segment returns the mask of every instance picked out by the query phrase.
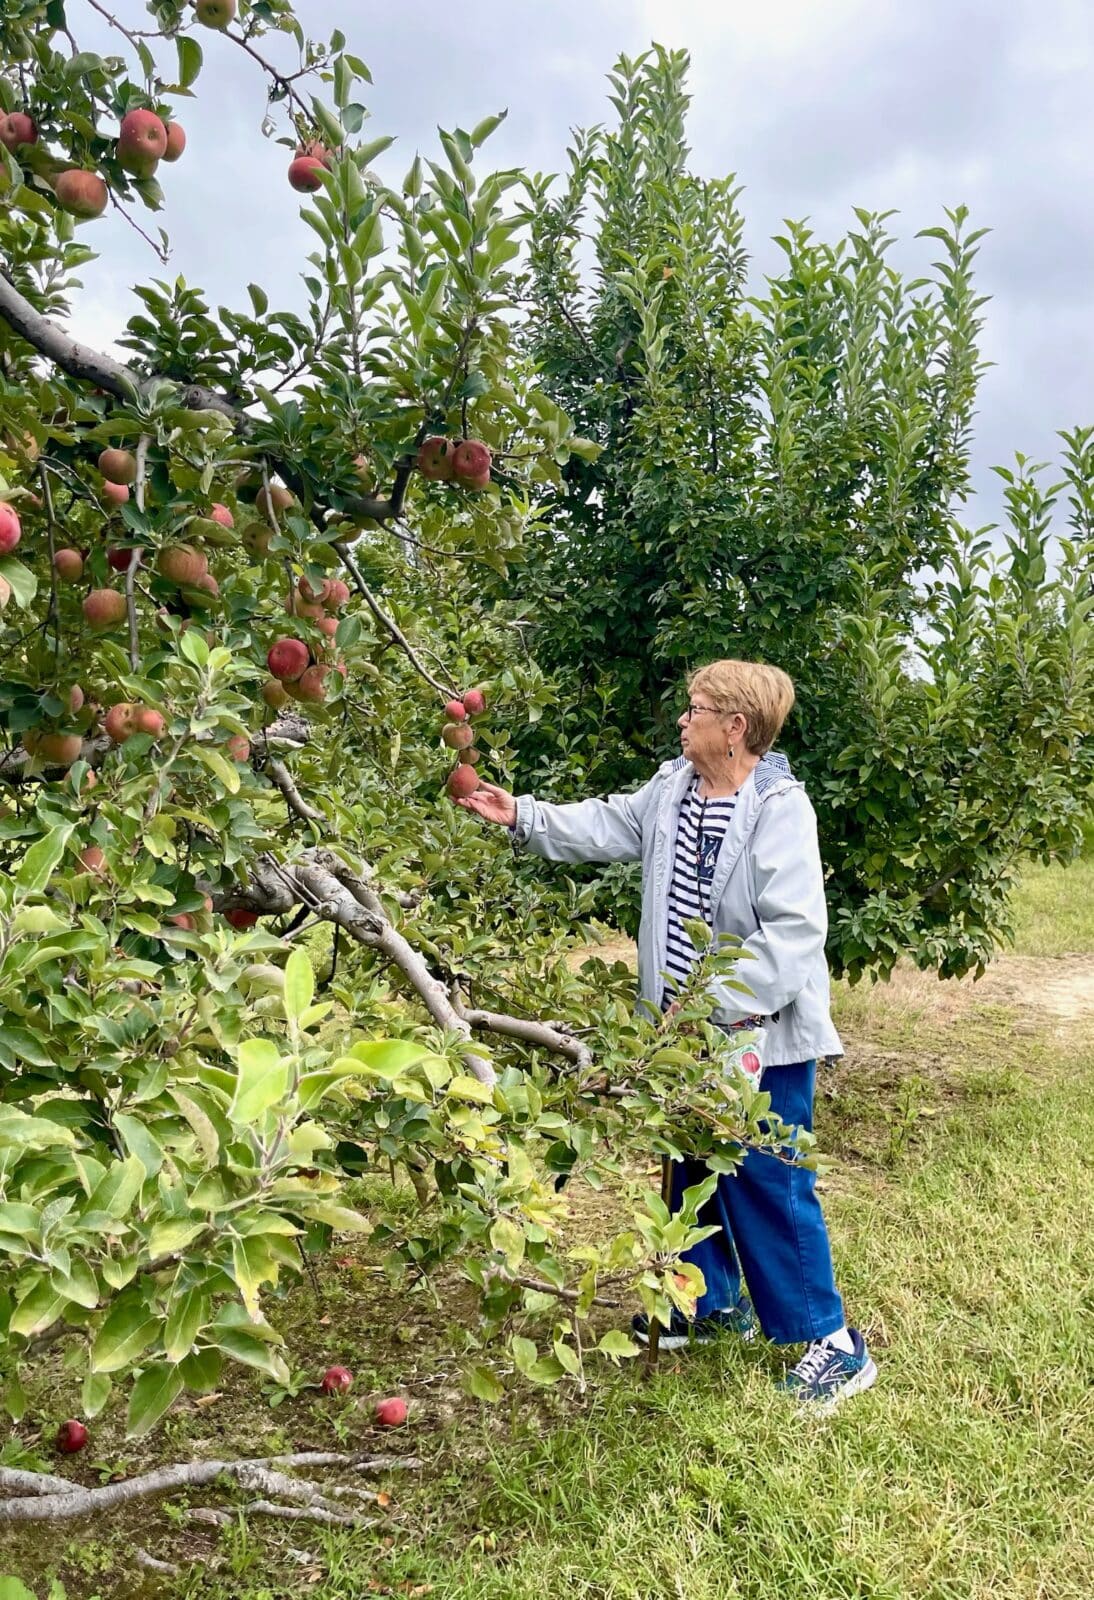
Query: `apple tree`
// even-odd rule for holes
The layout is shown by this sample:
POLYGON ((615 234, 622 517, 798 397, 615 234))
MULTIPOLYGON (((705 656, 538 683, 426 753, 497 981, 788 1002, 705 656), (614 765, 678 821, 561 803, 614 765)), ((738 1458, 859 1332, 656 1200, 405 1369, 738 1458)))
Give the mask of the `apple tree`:
MULTIPOLYGON (((635 1349, 617 1329, 581 1342, 580 1323, 634 1291, 654 1313, 693 1303, 702 1280, 675 1264, 695 1232, 699 1190, 681 1218, 635 1186, 628 1222, 598 1250, 567 1251, 563 1178, 629 1181, 633 1158, 694 1149, 725 1170, 751 1142, 787 1152, 792 1130, 764 1123, 765 1097, 710 1076, 704 973, 732 966, 732 952, 711 950, 668 1037, 631 1010, 629 975, 600 961, 576 976, 558 958, 589 897, 571 882, 546 887, 450 802, 488 770, 506 776, 514 735, 553 695, 526 647, 523 605, 494 590, 572 458, 595 458, 516 343, 519 173, 478 171, 495 115, 389 176, 389 143, 366 125, 367 68, 341 38, 309 42, 286 0, 152 0, 139 28, 88 2, 112 26, 113 55, 81 49, 78 0, 2 0, 0 31, 0 763, 0 1355, 8 1413, 22 1417, 25 1363, 52 1348, 81 1379, 85 1420, 125 1393, 131 1432, 146 1433, 183 1392, 210 1390, 230 1362, 288 1380, 275 1308, 288 1280, 337 1233, 367 1233, 395 1282, 456 1262, 477 1288, 485 1329, 509 1335, 508 1355, 469 1374, 476 1394, 496 1398, 509 1365, 535 1382, 584 1381, 583 1348, 617 1360, 635 1349), (241 306, 212 308, 198 286, 161 276, 140 287, 116 357, 74 339, 68 321, 97 230, 141 225, 167 205, 206 54, 236 51, 242 80, 266 94, 264 132, 285 144, 286 186, 269 204, 300 207, 314 235, 295 308, 277 309, 256 282, 241 306), (356 1176, 377 1169, 415 1187, 419 1209, 358 1198, 356 1176)), ((107 1501, 75 1497, 0 1469, 0 1520, 77 1514, 107 1501)))
MULTIPOLYGON (((537 621, 531 648, 558 685, 560 711, 520 734, 530 786, 544 793, 628 788, 674 748, 684 673, 703 661, 732 654, 777 663, 794 676, 800 700, 784 739, 818 809, 832 908, 831 959, 851 975, 888 973, 902 954, 946 976, 981 970, 1008 929, 1008 895, 1024 859, 1066 859, 1077 845, 1092 776, 1091 577, 1094 428, 1065 432, 1056 473, 1021 457, 1002 473, 1006 519, 1000 531, 965 525, 984 304, 974 276, 981 235, 959 207, 926 231, 925 275, 910 281, 891 260, 890 214, 857 213, 854 229, 832 245, 793 221, 776 241, 781 263, 760 288, 751 277, 736 178, 703 179, 688 169, 686 53, 658 51, 619 62, 611 78, 615 123, 576 135, 563 184, 540 178, 529 184, 528 316, 520 340, 550 396, 603 451, 564 464, 565 487, 525 541, 516 578, 537 621)), ((613 909, 627 898, 616 868, 606 876, 613 909)))

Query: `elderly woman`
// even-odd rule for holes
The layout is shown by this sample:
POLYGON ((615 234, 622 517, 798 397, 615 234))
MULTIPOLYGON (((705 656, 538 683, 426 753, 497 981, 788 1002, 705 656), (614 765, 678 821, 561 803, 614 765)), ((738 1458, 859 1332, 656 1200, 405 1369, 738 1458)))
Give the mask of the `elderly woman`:
MULTIPOLYGON (((753 994, 750 1013, 742 1012, 740 991, 716 985, 713 1021, 726 1032, 763 1023, 763 1089, 770 1094, 774 1116, 811 1130, 817 1059, 842 1051, 829 1011, 829 982, 824 951, 827 917, 815 813, 784 757, 770 752, 795 699, 792 681, 779 668, 727 659, 699 669, 688 680, 689 703, 678 719, 683 757, 668 761, 635 793, 555 806, 487 784, 460 804, 481 818, 509 827, 515 843, 547 859, 565 862, 641 861, 643 895, 638 947, 639 988, 642 999, 671 1016, 674 990, 698 958, 684 925, 700 916, 715 933, 737 935, 751 956, 739 970, 753 994)), ((661 1344, 671 1349, 729 1331, 749 1340, 759 1327, 775 1343, 808 1345, 781 1385, 801 1401, 826 1408, 874 1383, 877 1373, 860 1332, 846 1326, 813 1172, 750 1150, 734 1174, 722 1176, 699 1220, 721 1229, 688 1254, 704 1275, 706 1288, 691 1322, 674 1310, 661 1344)), ((673 1206, 706 1169, 685 1161, 674 1165, 673 1206)), ((635 1335, 648 1338, 646 1318, 635 1318, 635 1335)))

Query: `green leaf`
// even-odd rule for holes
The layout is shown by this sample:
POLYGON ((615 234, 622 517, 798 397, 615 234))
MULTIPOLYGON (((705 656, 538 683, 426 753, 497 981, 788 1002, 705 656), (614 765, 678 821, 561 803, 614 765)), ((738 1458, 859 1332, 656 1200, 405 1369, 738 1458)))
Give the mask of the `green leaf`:
POLYGON ((197 1289, 191 1289, 173 1302, 167 1320, 164 1333, 164 1351, 168 1362, 179 1363, 191 1354, 197 1336, 208 1317, 209 1305, 207 1296, 197 1289))
POLYGON ((619 1329, 613 1329, 605 1333, 596 1346, 597 1350, 617 1363, 622 1359, 637 1356, 640 1352, 640 1348, 629 1336, 619 1329))
POLYGON ((253 1039, 242 1041, 237 1050, 237 1078, 234 1096, 228 1111, 229 1119, 236 1124, 249 1125, 257 1121, 267 1109, 285 1096, 291 1080, 291 1061, 282 1058, 275 1044, 270 1040, 253 1039))
POLYGON ((490 1238, 492 1246, 505 1256, 507 1265, 511 1271, 515 1271, 523 1260, 526 1247, 525 1235, 519 1227, 507 1217, 501 1216, 496 1219, 490 1228, 490 1238))
POLYGON ((49 1278, 40 1278, 19 1301, 12 1315, 9 1327, 11 1333, 30 1337, 49 1328, 61 1313, 67 1302, 65 1296, 57 1292, 49 1278))
POLYGON ((149 1432, 162 1417, 184 1388, 184 1381, 176 1366, 164 1362, 156 1364, 144 1371, 134 1386, 131 1396, 127 1420, 127 1436, 138 1437, 149 1432))
POLYGON ((83 1413, 89 1418, 93 1418, 101 1412, 109 1399, 113 1388, 113 1382, 109 1375, 89 1372, 84 1377, 81 1392, 81 1405, 83 1413))
POLYGON ((38 1600, 37 1596, 32 1593, 18 1578, 13 1576, 0 1576, 0 1600, 38 1600))
POLYGON ((426 1047, 409 1040, 364 1041, 353 1046, 349 1057, 339 1058, 332 1069, 337 1071, 360 1070, 362 1066, 384 1078, 394 1078, 433 1055, 426 1047))
POLYGON ((202 668, 207 667, 209 655, 209 648, 203 636, 191 628, 181 635, 179 642, 179 650, 181 655, 193 665, 202 668))
POLYGON ((11 555, 0 557, 0 575, 6 579, 17 606, 21 609, 26 609, 34 600, 37 590, 37 580, 33 572, 11 555))
POLYGON ((203 61, 203 55, 200 43, 189 35, 180 35, 176 37, 179 65, 179 88, 188 88, 196 79, 200 72, 203 61))
POLYGON ((289 1371, 285 1361, 276 1348, 255 1333, 243 1328, 231 1328, 220 1327, 209 1331, 209 1336, 215 1336, 218 1348, 235 1361, 267 1373, 279 1381, 286 1383, 289 1379, 289 1371))
POLYGON ((107 1373, 121 1370, 133 1364, 156 1336, 160 1327, 159 1319, 149 1315, 147 1306, 141 1300, 130 1298, 115 1305, 107 1315, 92 1344, 89 1359, 91 1371, 107 1373))
POLYGON ((500 1380, 492 1370, 479 1364, 464 1374, 463 1385, 467 1393, 480 1400, 490 1403, 495 1403, 504 1397, 504 1388, 500 1380))
POLYGON ((493 1098, 493 1090, 473 1077, 462 1075, 453 1078, 447 1087, 446 1093, 449 1098, 469 1100, 482 1104, 490 1104, 493 1098))
POLYGON ((292 951, 285 966, 285 980, 283 998, 286 1017, 289 1021, 298 1023, 313 1002, 315 986, 314 973, 309 956, 304 949, 298 947, 292 951))
POLYGON ((29 848, 16 873, 17 898, 22 898, 31 893, 36 893, 44 889, 63 855, 75 825, 68 823, 55 827, 29 848))
MULTIPOLYGON (((228 793, 233 795, 239 792, 241 779, 235 763, 230 762, 218 751, 202 745, 196 744, 190 747, 191 753, 199 759, 218 779, 228 793)), ((191 633, 187 633, 183 639, 191 638, 191 633)))
POLYGON ((199 1393, 210 1393, 219 1382, 224 1362, 223 1354, 219 1350, 205 1348, 186 1357, 179 1363, 179 1369, 187 1388, 199 1393))
POLYGON ((159 1171, 164 1161, 164 1152, 162 1147, 143 1122, 136 1117, 125 1113, 115 1113, 113 1120, 114 1127, 121 1136, 130 1154, 140 1161, 148 1177, 154 1177, 159 1171))

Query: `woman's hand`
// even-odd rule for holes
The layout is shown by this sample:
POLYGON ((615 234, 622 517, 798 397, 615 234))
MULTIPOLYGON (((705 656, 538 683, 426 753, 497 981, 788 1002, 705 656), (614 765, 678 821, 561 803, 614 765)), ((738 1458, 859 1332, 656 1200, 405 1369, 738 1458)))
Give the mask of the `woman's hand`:
POLYGON ((516 822, 517 814, 516 801, 512 795, 497 785, 483 782, 472 795, 457 800, 456 804, 472 812, 486 821, 510 827, 516 822))

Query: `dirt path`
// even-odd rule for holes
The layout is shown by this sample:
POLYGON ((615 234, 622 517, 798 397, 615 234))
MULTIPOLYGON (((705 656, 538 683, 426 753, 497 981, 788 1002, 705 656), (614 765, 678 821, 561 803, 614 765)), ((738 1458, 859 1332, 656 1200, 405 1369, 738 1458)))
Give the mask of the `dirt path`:
MULTIPOLYGON (((981 980, 940 981, 934 975, 909 967, 900 967, 880 992, 890 1004, 929 1007, 934 1015, 955 1016, 969 1008, 985 1004, 1024 1008, 1037 1020, 1065 1028, 1094 1018, 1094 953, 1074 953, 1053 957, 1029 957, 1002 953, 996 957, 981 980)), ((635 963, 634 942, 619 936, 601 945, 591 945, 571 952, 567 962, 575 971, 585 959, 595 955, 609 964, 620 959, 633 968, 635 963)))

